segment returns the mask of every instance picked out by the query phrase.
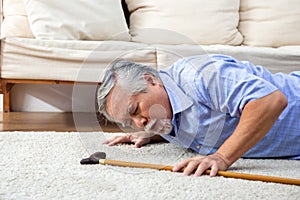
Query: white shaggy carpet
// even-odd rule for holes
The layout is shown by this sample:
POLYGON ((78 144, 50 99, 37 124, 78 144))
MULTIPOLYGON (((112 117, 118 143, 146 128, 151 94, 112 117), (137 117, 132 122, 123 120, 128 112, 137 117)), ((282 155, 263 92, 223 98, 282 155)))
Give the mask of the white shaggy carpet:
MULTIPOLYGON (((219 177, 212 178, 208 176, 194 177, 187 177, 177 173, 147 169, 127 168, 97 165, 80 165, 80 160, 97 151, 106 151, 108 159, 112 159, 173 165, 180 160, 196 155, 191 152, 167 143, 149 145, 138 149, 128 145, 121 145, 113 147, 102 145, 102 141, 115 134, 101 133, 67 133, 45 132, 0 132, 0 149, 1 153, 0 170, 0 199, 100 199, 199 199, 300 199, 300 186, 288 185, 219 177)), ((238 172, 295 178, 300 179, 300 161, 239 159, 229 170, 238 172)))

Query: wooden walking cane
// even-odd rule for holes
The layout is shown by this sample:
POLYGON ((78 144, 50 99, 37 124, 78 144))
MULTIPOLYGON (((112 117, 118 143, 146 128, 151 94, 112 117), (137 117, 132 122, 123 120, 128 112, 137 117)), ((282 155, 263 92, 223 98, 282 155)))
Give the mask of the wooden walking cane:
MULTIPOLYGON (((172 171, 173 167, 174 166, 169 166, 158 164, 141 163, 137 162, 131 162, 115 160, 111 160, 105 159, 106 155, 104 152, 96 152, 89 157, 81 160, 81 164, 99 164, 117 166, 128 167, 143 168, 147 168, 161 170, 165 170, 172 171)), ((249 180, 258 181, 269 182, 285 184, 298 185, 300 186, 300 179, 296 179, 279 177, 271 176, 259 175, 242 173, 226 171, 218 171, 217 175, 229 178, 233 178, 249 180)), ((204 174, 210 175, 210 170, 206 170, 204 174)), ((184 170, 182 168, 181 172, 184 170)))

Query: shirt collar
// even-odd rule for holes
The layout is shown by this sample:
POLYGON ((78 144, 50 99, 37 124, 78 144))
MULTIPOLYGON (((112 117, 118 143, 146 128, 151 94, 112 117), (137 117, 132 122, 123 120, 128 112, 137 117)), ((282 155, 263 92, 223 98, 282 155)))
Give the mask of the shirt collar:
POLYGON ((160 70, 159 75, 163 83, 167 93, 168 94, 172 109, 173 115, 173 121, 174 119, 176 114, 179 113, 180 113, 192 106, 193 102, 191 98, 185 94, 182 90, 170 76, 165 71, 161 71, 160 70))

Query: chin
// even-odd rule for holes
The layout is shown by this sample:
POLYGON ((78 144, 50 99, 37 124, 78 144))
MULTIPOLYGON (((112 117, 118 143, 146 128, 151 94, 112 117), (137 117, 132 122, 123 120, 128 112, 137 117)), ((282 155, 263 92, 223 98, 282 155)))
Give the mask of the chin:
POLYGON ((151 134, 169 134, 172 130, 173 126, 170 119, 152 119, 146 126, 144 129, 146 133, 151 134))

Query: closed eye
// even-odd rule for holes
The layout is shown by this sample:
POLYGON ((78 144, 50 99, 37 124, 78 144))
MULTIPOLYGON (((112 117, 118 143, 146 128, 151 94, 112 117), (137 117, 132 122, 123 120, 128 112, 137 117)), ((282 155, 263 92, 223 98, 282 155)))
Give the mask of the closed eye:
POLYGON ((136 105, 134 112, 133 111, 132 115, 134 115, 134 116, 138 114, 139 110, 139 105, 137 103, 137 107, 136 105))

